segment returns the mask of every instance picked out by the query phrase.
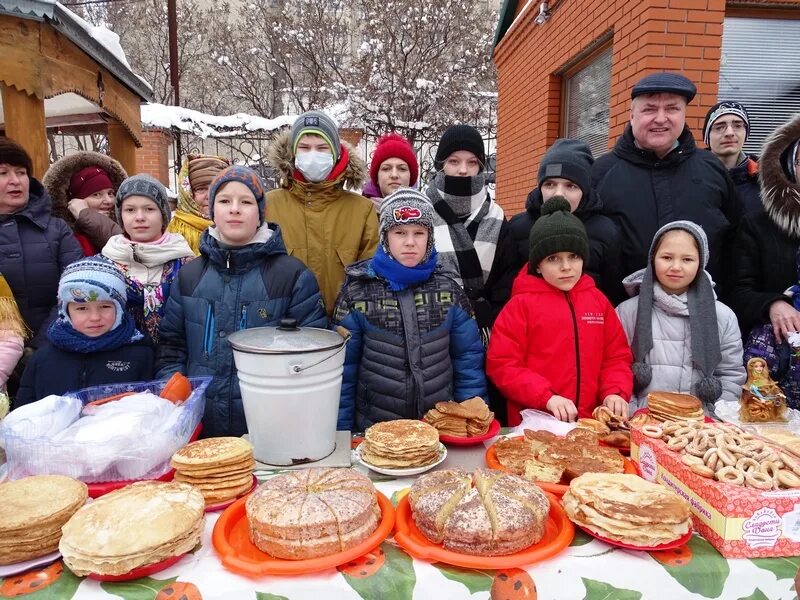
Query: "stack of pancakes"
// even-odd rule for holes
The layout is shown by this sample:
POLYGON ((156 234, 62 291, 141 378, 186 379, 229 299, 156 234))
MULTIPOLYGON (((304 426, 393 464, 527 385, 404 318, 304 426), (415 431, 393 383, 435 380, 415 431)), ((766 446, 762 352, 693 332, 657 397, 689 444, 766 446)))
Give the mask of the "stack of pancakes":
POLYGON ((517 552, 540 541, 544 535, 546 522, 549 512, 549 500, 536 485, 517 476, 501 472, 477 469, 473 475, 459 469, 434 472, 421 477, 412 485, 408 496, 414 520, 421 533, 431 541, 457 552, 479 555, 504 555, 517 552))
POLYGON ((524 430, 524 436, 507 438, 498 441, 494 446, 498 463, 513 473, 523 475, 529 480, 551 483, 568 482, 572 479, 588 472, 608 473, 622 473, 624 469, 624 459, 616 448, 598 446, 598 436, 592 431, 576 428, 562 438, 547 431, 524 430))
POLYGON ((434 427, 442 434, 458 437, 476 437, 486 433, 494 419, 494 415, 482 398, 476 396, 462 402, 437 402, 435 407, 426 413, 423 419, 434 427))
POLYGON ((624 474, 585 474, 573 480, 563 498, 564 509, 572 521, 600 536, 632 545, 649 547, 671 542, 683 536, 689 531, 691 514, 688 503, 673 492, 661 485, 648 482, 636 475, 624 474))
POLYGON ((59 548, 65 564, 79 577, 92 573, 104 575, 122 575, 140 567, 160 562, 169 558, 187 553, 199 543, 204 523, 205 504, 199 491, 186 483, 148 481, 135 483, 105 495, 79 509, 64 526, 59 548))
POLYGON ((375 487, 367 477, 351 469, 312 468, 290 472, 271 478, 263 484, 247 499, 246 508, 250 539, 259 549, 277 558, 293 560, 316 558, 342 552, 359 544, 371 535, 378 526, 381 514, 377 504, 375 487))
POLYGON ((378 423, 367 429, 361 452, 362 459, 369 464, 385 468, 412 468, 426 466, 436 461, 439 457, 439 440, 438 431, 433 427, 421 421, 403 419, 378 423))
POLYGON ((30 560, 57 551, 61 535, 61 528, 86 501, 88 497, 88 489, 85 483, 60 475, 43 475, 29 477, 0 484, 0 566, 30 560))
POLYGON ((200 440, 188 444, 173 455, 171 464, 176 470, 174 480, 192 484, 201 492, 207 505, 220 504, 236 498, 251 489, 253 485, 252 472, 255 465, 251 444, 244 439, 233 437, 219 437, 200 440))
POLYGON ((647 397, 647 407, 651 416, 660 421, 691 421, 704 422, 704 413, 701 400, 691 395, 668 392, 650 392, 647 397))

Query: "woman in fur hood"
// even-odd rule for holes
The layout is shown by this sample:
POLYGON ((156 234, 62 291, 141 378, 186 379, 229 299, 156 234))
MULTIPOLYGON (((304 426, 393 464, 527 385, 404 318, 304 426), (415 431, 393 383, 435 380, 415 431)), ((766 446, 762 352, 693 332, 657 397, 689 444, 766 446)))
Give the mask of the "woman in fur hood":
POLYGON ((344 280, 344 270, 347 265, 374 256, 378 240, 378 223, 374 206, 368 198, 344 188, 359 189, 368 176, 366 165, 347 144, 340 141, 336 124, 326 113, 310 111, 299 116, 291 129, 279 135, 270 146, 267 159, 281 178, 281 187, 268 193, 266 197, 266 219, 279 225, 288 254, 300 259, 316 275, 328 315, 332 312, 336 298, 344 280))
POLYGON ((793 119, 776 130, 765 143, 760 160, 761 182, 761 200, 764 210, 759 214, 747 216, 741 224, 735 256, 736 282, 729 302, 739 318, 741 330, 745 338, 744 362, 757 355, 766 359, 772 375, 784 391, 791 407, 800 408, 800 356, 796 356, 800 342, 795 339, 800 331, 800 298, 798 282, 800 269, 800 115, 796 115, 793 119))
POLYGON ((115 194, 123 180, 128 176, 125 170, 119 162, 109 156, 95 152, 81 151, 61 158, 52 165, 43 178, 42 183, 52 199, 52 215, 62 219, 70 226, 86 257, 99 253, 110 237, 122 233, 121 227, 116 223, 114 211, 115 194))

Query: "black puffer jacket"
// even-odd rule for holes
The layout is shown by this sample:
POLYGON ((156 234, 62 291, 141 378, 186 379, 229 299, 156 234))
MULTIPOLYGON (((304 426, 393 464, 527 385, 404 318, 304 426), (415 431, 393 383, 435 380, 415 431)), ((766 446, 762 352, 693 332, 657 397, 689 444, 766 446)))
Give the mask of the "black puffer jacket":
MULTIPOLYGON (((623 276, 619 271, 619 230, 613 221, 607 216, 600 214, 600 204, 596 194, 591 193, 587 198, 583 198, 574 213, 584 225, 589 239, 589 257, 582 270, 593 278, 598 288, 607 294, 623 276)), ((516 273, 528 262, 530 246, 529 241, 530 230, 540 215, 542 197, 540 188, 536 187, 528 194, 525 211, 514 216, 509 223, 515 246, 514 267, 516 273)))
POLYGON ((763 213, 763 207, 760 196, 759 169, 758 157, 748 155, 744 161, 729 171, 732 180, 740 203, 743 217, 748 216, 753 216, 763 213))
POLYGON ((396 292, 388 290, 386 281, 375 274, 371 267, 371 258, 346 267, 346 280, 335 305, 334 322, 349 330, 352 336, 347 345, 339 410, 338 428, 362 431, 376 422, 402 418, 419 419, 438 402, 450 400, 462 401, 474 396, 486 397, 486 379, 484 371, 484 348, 466 295, 454 280, 436 271, 424 282, 396 292))
POLYGON ((55 316, 58 285, 61 273, 67 265, 83 257, 83 253, 70 228, 63 220, 51 216, 51 200, 38 180, 30 177, 30 190, 28 204, 18 212, 0 216, 0 270, 10 285, 23 317, 34 334, 30 346, 37 347, 46 339, 46 327, 55 316))
MULTIPOLYGON (((629 124, 612 151, 599 158, 592 167, 592 187, 599 196, 603 214, 611 217, 620 228, 621 273, 629 274, 647 266, 649 249, 656 231, 663 225, 676 220, 690 220, 702 226, 709 240, 710 258, 707 269, 724 292, 729 285, 732 274, 727 270, 723 273, 725 262, 721 259, 730 250, 735 230, 740 218, 740 210, 733 184, 723 164, 710 152, 698 149, 688 128, 684 129, 678 140, 678 146, 661 160, 652 152, 637 147, 629 124)), ((616 304, 626 298, 621 282, 607 295, 616 304)))
POLYGON ((800 138, 800 116, 777 129, 766 142, 759 164, 761 175, 761 198, 763 210, 758 214, 745 217, 738 232, 734 251, 735 277, 733 291, 728 302, 737 315, 742 333, 745 338, 754 326, 769 322, 769 306, 776 301, 791 301, 783 292, 798 282, 797 253, 800 242, 800 184, 789 182, 781 163, 781 155, 796 140, 800 138))
POLYGON ((154 349, 148 342, 142 341, 125 345, 117 349, 90 353, 68 352, 47 343, 34 353, 26 366, 15 401, 15 407, 39 400, 51 394, 61 395, 87 387, 99 385, 151 380, 153 375, 154 349))

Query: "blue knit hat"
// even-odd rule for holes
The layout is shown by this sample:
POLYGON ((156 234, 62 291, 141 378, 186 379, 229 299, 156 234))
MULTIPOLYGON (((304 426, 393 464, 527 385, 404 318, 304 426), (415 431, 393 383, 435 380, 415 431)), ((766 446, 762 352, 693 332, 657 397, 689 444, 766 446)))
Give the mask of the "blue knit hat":
POLYGON ((209 191, 209 213, 213 221, 214 208, 213 207, 216 195, 222 186, 230 182, 238 182, 244 184, 253 194, 256 200, 259 210, 259 225, 262 225, 264 221, 265 205, 265 185, 257 172, 250 168, 239 165, 234 165, 220 172, 212 182, 209 191))
POLYGON ((97 255, 79 260, 67 266, 61 276, 58 289, 58 309, 60 317, 71 323, 67 307, 70 302, 83 303, 94 301, 110 301, 116 304, 116 315, 112 329, 117 328, 121 323, 126 306, 127 288, 125 276, 115 263, 101 255, 97 255))

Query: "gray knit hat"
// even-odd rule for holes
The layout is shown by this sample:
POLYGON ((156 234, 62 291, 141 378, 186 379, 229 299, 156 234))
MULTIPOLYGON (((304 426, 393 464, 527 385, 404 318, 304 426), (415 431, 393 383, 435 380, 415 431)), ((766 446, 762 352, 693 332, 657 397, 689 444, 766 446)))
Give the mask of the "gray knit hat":
POLYGON ((685 231, 693 237, 698 247, 701 268, 687 290, 692 363, 703 374, 693 391, 707 406, 718 399, 722 392, 721 382, 713 374, 722 358, 719 343, 719 335, 716 311, 716 300, 710 276, 705 271, 709 256, 709 248, 706 235, 700 226, 690 221, 676 221, 665 225, 657 231, 650 247, 648 265, 644 272, 639 291, 637 321, 631 347, 634 357, 633 369, 635 391, 639 392, 647 387, 652 379, 652 367, 644 361, 653 347, 652 330, 652 320, 654 277, 654 255, 663 236, 670 231, 685 231))
POLYGON ((122 224, 121 210, 123 201, 127 198, 133 196, 143 196, 152 200, 160 209, 162 216, 162 232, 165 231, 171 219, 171 212, 169 204, 167 191, 165 187, 161 182, 146 174, 139 174, 127 178, 123 181, 118 190, 116 196, 115 209, 117 221, 122 224))
POLYGON ((588 259, 588 237, 584 226, 580 219, 571 213, 569 202, 562 196, 555 196, 544 202, 541 208, 541 215, 532 226, 529 237, 529 260, 528 273, 538 275, 536 268, 542 260, 548 256, 560 252, 573 252, 582 257, 585 263, 588 259))
POLYGON ((385 198, 381 204, 379 212, 379 237, 381 245, 386 254, 390 255, 387 238, 387 232, 393 227, 410 224, 423 226, 427 228, 429 233, 426 252, 423 258, 423 262, 429 259, 434 247, 434 208, 427 196, 412 188, 400 188, 385 198))
POLYGON ((306 134, 311 134, 319 136, 326 140, 332 149, 334 164, 337 163, 341 155, 341 144, 338 131, 338 126, 334 120, 326 114, 320 111, 311 110, 298 116, 293 125, 291 131, 291 144, 292 154, 296 155, 297 146, 301 137, 306 134))

